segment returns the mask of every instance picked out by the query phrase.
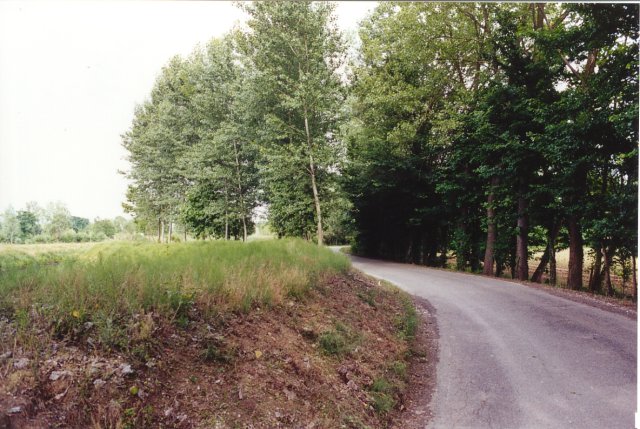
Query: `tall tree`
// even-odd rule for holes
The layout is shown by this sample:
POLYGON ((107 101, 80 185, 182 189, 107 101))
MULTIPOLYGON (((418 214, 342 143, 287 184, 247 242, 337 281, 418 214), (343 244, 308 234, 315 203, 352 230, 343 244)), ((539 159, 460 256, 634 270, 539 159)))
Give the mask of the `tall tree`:
POLYGON ((41 233, 41 228, 39 224, 37 216, 31 211, 22 210, 17 212, 17 218, 19 222, 21 234, 22 238, 25 239, 41 233))
POLYGON ((246 82, 249 71, 243 66, 233 45, 235 39, 230 35, 223 39, 210 41, 204 52, 198 52, 193 56, 195 93, 192 98, 192 109, 198 124, 196 130, 199 140, 182 160, 186 174, 192 185, 183 213, 185 219, 190 226, 198 230, 198 235, 209 233, 222 237, 238 236, 245 240, 253 230, 252 214, 257 202, 257 163, 258 153, 249 112, 250 89, 246 82), (215 221, 215 217, 224 219, 224 223, 215 221))
POLYGON ((59 241, 63 233, 71 228, 71 215, 65 204, 61 202, 56 202, 54 203, 49 203, 46 208, 45 213, 46 223, 44 227, 45 232, 51 235, 55 241, 59 241))
POLYGON ((269 211, 272 223, 277 228, 292 214, 299 219, 295 223, 304 224, 305 210, 295 213, 281 211, 282 206, 275 201, 286 195, 292 205, 304 207, 310 202, 313 208, 317 242, 323 244, 323 200, 325 192, 325 178, 331 175, 336 161, 336 135, 338 123, 337 113, 343 100, 343 94, 339 71, 343 63, 344 49, 333 13, 334 6, 330 3, 301 1, 292 2, 274 1, 247 4, 244 9, 251 15, 248 24, 250 30, 245 36, 243 47, 257 73, 253 81, 253 89, 266 120, 261 139, 270 168, 265 171, 269 199, 274 202, 269 211), (290 186, 273 185, 278 179, 268 173, 272 172, 281 179, 286 168, 293 168, 289 177, 290 186), (307 177, 309 193, 293 182, 298 181, 302 174, 307 177))
POLYGON ((15 243, 19 239, 21 231, 20 222, 13 207, 9 206, 2 215, 2 234, 9 243, 15 243))
POLYGON ((124 205, 125 209, 143 217, 158 220, 159 239, 170 239, 173 223, 177 220, 181 204, 184 202, 187 182, 179 160, 188 149, 196 143, 197 137, 193 120, 189 107, 194 88, 189 71, 189 63, 175 56, 163 69, 152 91, 150 100, 137 108, 131 129, 123 135, 123 145, 129 153, 129 158, 132 168, 126 175, 132 181, 127 194, 128 203, 124 205), (165 235, 166 228, 169 234, 165 235))

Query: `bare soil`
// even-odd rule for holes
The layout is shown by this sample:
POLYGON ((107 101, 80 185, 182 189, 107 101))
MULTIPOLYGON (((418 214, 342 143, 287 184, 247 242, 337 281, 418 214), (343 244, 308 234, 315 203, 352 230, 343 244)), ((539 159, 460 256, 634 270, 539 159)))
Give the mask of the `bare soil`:
POLYGON ((254 308, 249 313, 203 314, 195 307, 190 311, 188 320, 165 320, 152 313, 137 315, 138 332, 130 338, 126 350, 108 350, 92 344, 91 329, 75 338, 54 338, 47 332, 35 330, 30 347, 17 345, 13 322, 0 321, 0 428, 96 427, 141 428, 423 428, 430 415, 428 405, 435 382, 437 334, 433 310, 425 301, 415 301, 420 317, 415 339, 402 338, 399 327, 405 312, 401 292, 380 287, 356 272, 347 275, 325 278, 306 296, 272 308, 254 308))

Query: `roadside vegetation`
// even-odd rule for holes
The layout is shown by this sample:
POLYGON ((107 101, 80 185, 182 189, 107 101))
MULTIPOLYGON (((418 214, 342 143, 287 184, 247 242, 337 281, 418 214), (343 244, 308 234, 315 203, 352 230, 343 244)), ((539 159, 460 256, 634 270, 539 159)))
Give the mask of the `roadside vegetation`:
POLYGON ((47 425, 111 427, 234 427, 239 424, 267 427, 314 424, 320 427, 385 427, 399 415, 408 384, 408 368, 419 355, 413 342, 417 318, 411 299, 397 289, 377 286, 350 273, 348 257, 303 241, 290 239, 247 242, 205 241, 168 244, 114 242, 106 244, 63 246, 55 251, 26 253, 13 248, 0 251, 0 401, 5 426, 47 425))
POLYGON ((3 280, 0 286, 0 312, 25 317, 24 326, 29 327, 37 323, 46 325, 54 324, 58 333, 65 335, 89 322, 106 335, 96 339, 108 346, 118 328, 125 330, 133 315, 153 312, 172 320, 180 320, 188 314, 192 306, 197 306, 199 310, 213 314, 229 311, 249 311, 252 307, 277 305, 290 296, 303 296, 321 276, 345 272, 349 266, 348 260, 342 256, 307 244, 300 240, 251 242, 244 246, 236 242, 195 242, 161 246, 150 243, 133 243, 119 242, 95 246, 82 253, 45 253, 33 256, 12 252, 0 253, 3 280))

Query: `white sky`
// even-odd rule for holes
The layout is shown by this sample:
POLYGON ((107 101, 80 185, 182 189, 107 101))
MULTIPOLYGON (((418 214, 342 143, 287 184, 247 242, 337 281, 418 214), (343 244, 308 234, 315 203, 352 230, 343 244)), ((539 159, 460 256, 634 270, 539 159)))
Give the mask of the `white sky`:
MULTIPOLYGON (((122 149, 120 136, 131 124, 135 105, 147 97, 162 66, 175 54, 188 55, 196 45, 225 33, 244 18, 244 14, 230 2, 152 2, 132 1, 0 2, 0 211, 11 204, 16 210, 24 208, 27 201, 36 201, 42 206, 51 201, 63 201, 75 216, 111 218, 121 214, 127 183, 117 170, 127 169, 126 152, 122 149)), ((342 29, 353 35, 359 21, 376 6, 374 2, 339 2, 338 21, 342 29)))

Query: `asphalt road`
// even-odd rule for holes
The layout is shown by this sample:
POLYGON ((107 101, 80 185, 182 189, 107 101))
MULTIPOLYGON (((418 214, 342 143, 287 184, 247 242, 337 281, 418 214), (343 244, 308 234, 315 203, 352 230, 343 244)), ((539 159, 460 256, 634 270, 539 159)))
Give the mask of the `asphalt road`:
POLYGON ((636 403, 637 324, 635 320, 515 283, 478 276, 353 257, 353 266, 369 275, 390 281, 405 290, 428 300, 435 309, 440 338, 435 391, 430 405, 435 418, 428 428, 633 428, 636 403))

